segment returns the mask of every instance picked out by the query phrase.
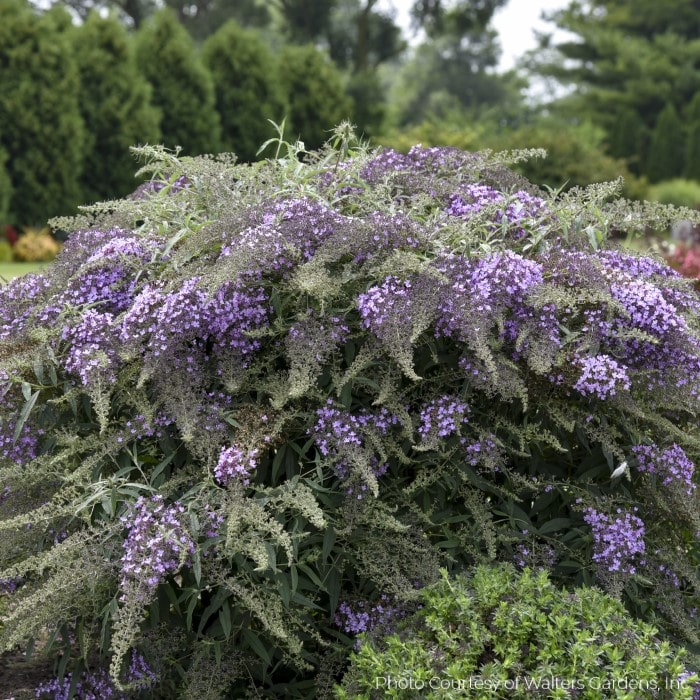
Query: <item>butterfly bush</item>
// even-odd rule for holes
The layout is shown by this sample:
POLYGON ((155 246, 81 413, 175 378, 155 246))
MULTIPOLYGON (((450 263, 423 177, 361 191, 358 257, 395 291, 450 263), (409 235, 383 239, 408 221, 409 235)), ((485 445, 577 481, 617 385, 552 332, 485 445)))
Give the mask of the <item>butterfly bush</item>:
POLYGON ((700 513, 695 465, 700 457, 700 298, 694 287, 659 259, 617 248, 604 234, 675 218, 672 209, 621 202, 612 183, 552 196, 508 167, 528 153, 494 154, 416 146, 405 154, 342 142, 338 148, 248 165, 227 156, 178 159, 161 148, 141 148, 153 181, 125 200, 89 206, 77 218, 54 221, 69 239, 51 267, 0 286, 0 594, 7 609, 0 632, 0 649, 28 648, 38 638, 48 655, 63 654, 62 674, 41 692, 61 697, 79 676, 85 692, 129 697, 279 697, 281 683, 291 696, 327 698, 360 633, 370 633, 414 605, 417 590, 486 561, 514 561, 521 567, 545 567, 556 584, 570 587, 587 581, 616 593, 634 616, 651 620, 674 644, 699 643, 697 626, 700 513), (135 653, 142 656, 149 689, 129 675, 135 653), (102 667, 92 681, 79 674, 102 667))

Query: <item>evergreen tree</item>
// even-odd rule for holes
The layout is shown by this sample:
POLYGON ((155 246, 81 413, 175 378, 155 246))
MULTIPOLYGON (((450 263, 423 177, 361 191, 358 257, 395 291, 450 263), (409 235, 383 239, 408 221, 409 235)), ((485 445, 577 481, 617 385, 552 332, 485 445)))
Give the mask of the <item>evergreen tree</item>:
POLYGON ((280 73, 282 85, 289 105, 289 121, 292 133, 300 137, 308 148, 317 149, 327 140, 331 129, 342 121, 351 117, 352 103, 343 90, 343 78, 339 71, 322 53, 312 46, 290 46, 284 48, 280 56, 280 73))
POLYGON ((7 152, 0 147, 0 226, 8 221, 8 216, 12 190, 12 185, 7 168, 7 152))
POLYGON ((129 151, 130 146, 145 142, 153 142, 159 139, 159 113, 150 103, 151 90, 145 78, 138 72, 133 49, 125 29, 115 17, 103 18, 93 12, 83 25, 74 31, 75 52, 80 72, 80 105, 87 128, 87 144, 82 182, 83 198, 90 202, 123 196, 135 188, 133 158, 129 151))
POLYGON ((685 169, 684 174, 686 178, 700 180, 700 91, 694 97, 688 106, 685 117, 685 122, 687 126, 687 136, 685 158, 685 169))
POLYGON ((649 154, 646 169, 646 173, 652 183, 677 177, 684 171, 685 141, 684 131, 678 114, 674 106, 670 102, 661 112, 651 136, 649 154))
POLYGON ((616 122, 611 126, 608 142, 609 142, 608 151, 613 157, 625 159, 632 173, 639 174, 645 159, 645 151, 648 139, 648 131, 640 115, 635 111, 628 108, 621 111, 616 122))
MULTIPOLYGON (((646 134, 654 129, 662 111, 670 102, 680 114, 700 88, 700 43, 697 39, 697 29, 700 25, 700 5, 692 0, 571 0, 567 8, 549 16, 566 38, 558 43, 553 35, 543 36, 540 47, 531 53, 530 68, 535 72, 558 81, 567 87, 566 96, 559 100, 555 108, 560 112, 577 119, 590 119, 605 129, 614 155, 630 156, 630 144, 617 151, 616 146, 629 112, 634 112, 643 126, 640 132, 643 144, 646 134)), ((640 172, 651 177, 659 176, 645 170, 646 165, 658 162, 659 154, 648 154, 640 172)), ((674 153, 675 175, 679 175, 678 158, 674 153)))
POLYGON ((161 111, 161 141, 167 147, 181 146, 186 155, 217 152, 220 142, 220 120, 215 108, 214 84, 211 75, 200 60, 193 41, 179 22, 174 12, 166 8, 153 15, 139 30, 136 39, 138 66, 151 85, 153 93, 152 102, 161 111))
POLYGON ((52 216, 71 211, 79 201, 79 180, 83 150, 84 128, 78 105, 78 76, 68 37, 60 28, 67 23, 67 14, 61 9, 52 10, 39 18, 24 0, 5 0, 0 5, 0 146, 7 154, 7 167, 14 190, 8 216, 13 223, 23 225, 41 225, 52 216))
POLYGON ((204 64, 210 69, 214 80, 217 110, 221 119, 222 131, 222 150, 234 152, 243 161, 255 160, 258 149, 274 132, 267 119, 280 123, 284 116, 286 107, 280 86, 274 57, 257 33, 242 28, 231 20, 205 41, 203 49, 204 64))

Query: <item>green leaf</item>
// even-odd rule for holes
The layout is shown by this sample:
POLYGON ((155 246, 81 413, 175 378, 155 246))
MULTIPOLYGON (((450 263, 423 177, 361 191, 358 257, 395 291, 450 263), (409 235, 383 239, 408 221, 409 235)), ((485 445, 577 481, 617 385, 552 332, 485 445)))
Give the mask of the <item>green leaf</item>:
POLYGON ((227 588, 220 587, 217 591, 212 600, 205 610, 201 617, 198 629, 198 634, 201 634, 212 615, 220 609, 222 605, 232 594, 227 588))
POLYGON ((38 390, 28 398, 21 411, 16 423, 13 438, 13 444, 16 444, 19 439, 21 432, 38 398, 40 391, 38 390))
POLYGON ((231 613, 229 604, 226 602, 221 608, 219 612, 219 621, 221 625, 225 638, 229 640, 231 633, 231 613))
POLYGON ((544 523, 537 531, 540 535, 544 535, 564 529, 570 526, 572 522, 570 518, 555 518, 544 523))
POLYGON ((271 663, 271 657, 269 652, 258 636, 250 629, 244 628, 241 630, 243 639, 244 639, 252 650, 268 665, 271 663))
POLYGON ((324 563, 327 562, 336 540, 336 533, 333 527, 329 525, 326 530, 324 534, 322 549, 322 560, 324 563))

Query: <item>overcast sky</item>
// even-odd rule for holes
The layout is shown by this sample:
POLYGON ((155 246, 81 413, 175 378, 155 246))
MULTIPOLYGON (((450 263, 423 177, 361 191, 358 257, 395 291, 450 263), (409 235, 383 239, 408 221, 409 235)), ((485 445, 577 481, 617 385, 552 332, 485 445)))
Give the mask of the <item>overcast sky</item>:
MULTIPOLYGON (((506 6, 494 14, 494 25, 499 34, 503 53, 501 57, 500 70, 506 70, 513 67, 517 59, 528 50, 536 46, 534 30, 551 30, 554 26, 540 20, 540 16, 543 10, 547 11, 559 9, 568 5, 568 0, 509 0, 506 6)), ((406 28, 409 24, 409 10, 413 0, 380 0, 379 7, 388 9, 393 7, 396 11, 399 23, 406 28)))

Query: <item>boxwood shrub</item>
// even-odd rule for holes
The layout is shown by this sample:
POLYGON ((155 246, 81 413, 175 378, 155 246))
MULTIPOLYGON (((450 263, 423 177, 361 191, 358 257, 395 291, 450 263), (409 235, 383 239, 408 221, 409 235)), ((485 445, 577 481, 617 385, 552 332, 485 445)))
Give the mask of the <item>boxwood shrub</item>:
POLYGON ((338 700, 368 700, 372 698, 427 698, 463 697, 485 699, 572 698, 595 700, 602 698, 693 698, 696 676, 690 675, 683 663, 684 652, 673 649, 667 641, 660 640, 651 625, 632 619, 619 601, 590 586, 566 591, 553 586, 545 569, 517 571, 513 564, 496 566, 481 565, 470 575, 450 580, 445 573, 439 582, 422 590, 418 611, 396 623, 396 630, 384 636, 364 637, 358 651, 352 655, 350 668, 337 692, 338 700))
POLYGON ((56 657, 56 675, 40 692, 157 697, 330 697, 361 631, 404 615, 444 568, 453 575, 490 560, 509 561, 520 567, 546 566, 557 585, 597 584, 674 641, 697 645, 699 512, 697 486, 700 298, 689 282, 659 261, 608 245, 607 232, 671 222, 673 209, 616 200, 619 182, 553 196, 540 191, 507 167, 528 153, 469 153, 449 148, 414 148, 406 155, 356 145, 343 124, 325 149, 310 155, 278 142, 276 159, 240 165, 231 156, 176 158, 162 149, 142 148, 152 183, 130 198, 89 207, 76 219, 52 221, 54 228, 72 232, 59 258, 42 273, 14 280, 0 289, 0 576, 8 601, 0 632, 0 650, 34 648, 56 657))

